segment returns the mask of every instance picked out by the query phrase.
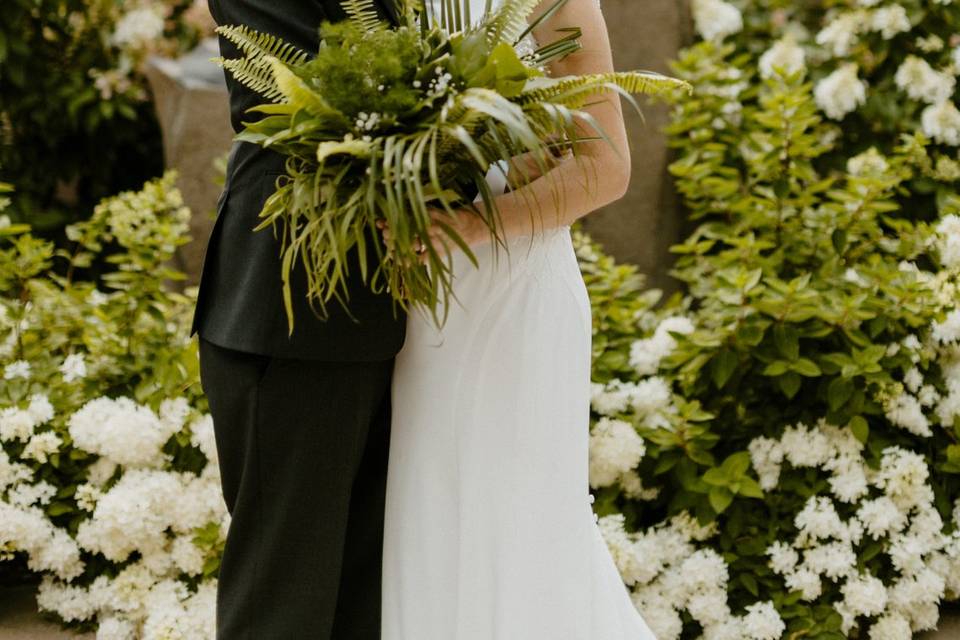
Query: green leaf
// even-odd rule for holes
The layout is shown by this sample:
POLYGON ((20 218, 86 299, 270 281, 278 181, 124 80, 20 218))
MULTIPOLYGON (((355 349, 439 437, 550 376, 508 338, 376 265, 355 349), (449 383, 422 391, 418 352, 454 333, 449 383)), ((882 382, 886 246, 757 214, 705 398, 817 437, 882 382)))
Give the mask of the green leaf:
POLYGON ((793 326, 782 323, 778 323, 773 326, 773 332, 774 340, 778 350, 784 358, 790 361, 795 361, 799 356, 799 333, 793 326))
POLYGON ((758 482, 753 478, 745 475, 740 481, 740 487, 738 493, 743 496, 762 499, 765 497, 762 489, 758 482))
POLYGON ((708 495, 708 500, 712 508, 719 514, 726 510, 732 502, 735 495, 726 488, 714 486, 710 488, 708 495))
POLYGON ((842 377, 837 377, 830 381, 827 389, 828 403, 830 409, 834 411, 838 409, 848 401, 854 390, 854 385, 853 380, 842 377))
POLYGON ((853 434, 860 442, 865 444, 867 442, 869 435, 869 425, 867 421, 863 416, 858 415, 851 418, 847 425, 851 430, 853 434))
POLYGON ((835 250, 838 254, 842 254, 846 246, 847 240, 847 233, 845 229, 838 228, 833 231, 831 235, 831 242, 835 250))
POLYGON ((762 375, 767 376, 779 376, 787 372, 790 368, 790 363, 783 360, 776 360, 767 365, 762 372, 762 375))
POLYGON ((801 376, 794 372, 790 371, 785 373, 777 379, 777 382, 781 391, 788 399, 792 399, 800 389, 802 382, 801 376))
POLYGON ((821 370, 813 361, 806 358, 799 358, 790 365, 790 369, 806 377, 815 377, 821 375, 821 370))
POLYGON ((718 467, 709 469, 704 473, 703 478, 704 482, 713 486, 725 487, 729 484, 731 479, 726 470, 718 467))
POLYGON ((712 376, 714 384, 718 389, 722 389, 730 378, 739 363, 739 359, 736 353, 730 349, 724 349, 720 350, 713 359, 712 364, 712 376))
POLYGON ((948 461, 954 463, 960 464, 960 444, 952 444, 947 446, 946 452, 948 461))

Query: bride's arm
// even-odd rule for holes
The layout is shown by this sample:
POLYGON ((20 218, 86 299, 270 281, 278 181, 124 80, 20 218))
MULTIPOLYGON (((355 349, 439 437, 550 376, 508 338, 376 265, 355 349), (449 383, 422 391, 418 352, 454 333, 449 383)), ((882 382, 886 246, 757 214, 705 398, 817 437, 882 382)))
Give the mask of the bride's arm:
MULTIPOLYGON (((545 174, 521 188, 497 197, 496 203, 501 215, 504 235, 508 238, 531 234, 538 230, 570 224, 581 217, 622 197, 628 186, 631 173, 629 149, 619 96, 611 91, 597 97, 592 105, 585 108, 609 139, 584 142, 579 145, 579 159, 567 156, 545 174), (531 204, 535 214, 531 217, 531 204)), ((613 71, 612 55, 606 26, 597 0, 570 0, 564 7, 535 30, 534 35, 539 42, 547 42, 556 38, 556 29, 575 25, 582 29, 581 50, 551 65, 551 76, 557 77, 574 74, 602 73, 613 71)), ((456 224, 457 230, 468 243, 475 245, 490 240, 489 230, 475 215, 459 215, 456 224)), ((596 136, 589 126, 581 124, 583 135, 596 136)), ((553 4, 552 0, 545 0, 537 11, 544 11, 553 4)))

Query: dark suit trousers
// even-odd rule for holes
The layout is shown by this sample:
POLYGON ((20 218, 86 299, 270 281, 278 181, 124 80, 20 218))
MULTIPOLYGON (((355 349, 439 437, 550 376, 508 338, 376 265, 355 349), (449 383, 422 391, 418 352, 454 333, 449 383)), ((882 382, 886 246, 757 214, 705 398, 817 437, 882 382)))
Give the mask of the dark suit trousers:
POLYGON ((223 348, 200 338, 201 382, 210 402, 225 498, 231 517, 220 571, 216 610, 217 640, 379 640, 383 518, 389 438, 389 390, 393 361, 348 363, 280 358, 223 348))

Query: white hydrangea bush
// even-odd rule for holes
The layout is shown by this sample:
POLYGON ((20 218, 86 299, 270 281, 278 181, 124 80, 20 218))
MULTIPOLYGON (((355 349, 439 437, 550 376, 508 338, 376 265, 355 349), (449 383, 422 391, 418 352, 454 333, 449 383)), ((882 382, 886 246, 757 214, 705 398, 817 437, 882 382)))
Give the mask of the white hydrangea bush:
POLYGON ((192 301, 163 287, 163 280, 182 277, 166 266, 177 246, 185 241, 188 215, 170 173, 136 191, 103 201, 89 221, 70 227, 73 250, 62 253, 21 229, 10 227, 0 250, 0 351, 3 359, 0 398, 0 568, 12 578, 27 570, 38 578, 37 606, 79 630, 95 630, 100 639, 171 638, 213 638, 217 568, 229 519, 222 496, 213 429, 198 383, 195 348, 185 335, 192 301), (97 285, 77 275, 96 262, 116 265, 104 271, 97 285))
POLYGON ((960 598, 960 317, 957 307, 960 252, 960 157, 954 135, 960 39, 949 26, 960 23, 960 6, 956 2, 864 0, 810 2, 713 0, 691 3, 700 41, 682 52, 674 70, 695 86, 694 98, 677 100, 668 133, 678 156, 671 169, 690 216, 699 226, 675 250, 682 292, 663 300, 581 238, 579 254, 595 306, 595 351, 590 476, 601 528, 639 607, 660 639, 789 637, 903 639, 936 627, 942 602, 960 598), (687 519, 708 534, 677 534, 684 544, 663 540, 676 518, 687 519), (693 575, 682 573, 686 560, 700 565, 693 575))

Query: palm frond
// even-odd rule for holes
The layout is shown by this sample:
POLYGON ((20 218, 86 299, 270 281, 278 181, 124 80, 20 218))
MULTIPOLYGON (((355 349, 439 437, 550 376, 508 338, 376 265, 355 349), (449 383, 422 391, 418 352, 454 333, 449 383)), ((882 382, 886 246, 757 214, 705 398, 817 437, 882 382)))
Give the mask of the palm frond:
POLYGON ((216 32, 235 45, 249 59, 258 61, 268 56, 275 58, 288 65, 293 66, 304 63, 308 58, 307 53, 273 35, 259 32, 245 25, 221 25, 216 28, 216 32))
POLYGON ((521 40, 539 26, 554 16, 569 0, 555 0, 553 4, 538 16, 532 20, 530 20, 525 30, 517 37, 517 41, 521 40))
POLYGON ((565 34, 552 42, 541 45, 532 53, 530 63, 542 66, 563 58, 581 49, 580 39, 582 36, 582 29, 575 27, 558 29, 558 31, 565 34))
POLYGON ((374 0, 342 0, 340 4, 350 19, 369 32, 377 31, 386 27, 377 11, 374 0))
POLYGON ((528 88, 520 96, 518 100, 520 104, 527 105, 539 102, 549 102, 576 109, 582 107, 597 94, 620 89, 630 94, 662 95, 679 89, 690 90, 690 85, 684 81, 657 73, 636 71, 634 72, 614 72, 565 78, 533 78, 528 83, 528 88))

